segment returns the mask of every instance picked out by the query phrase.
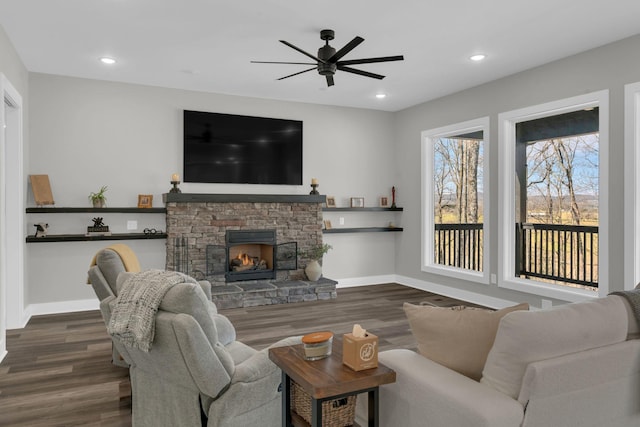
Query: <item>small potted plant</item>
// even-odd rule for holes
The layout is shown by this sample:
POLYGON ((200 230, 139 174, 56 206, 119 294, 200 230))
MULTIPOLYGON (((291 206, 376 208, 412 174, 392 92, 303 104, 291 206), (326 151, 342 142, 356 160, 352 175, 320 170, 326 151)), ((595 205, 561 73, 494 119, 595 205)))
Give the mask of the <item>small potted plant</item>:
POLYGON ((104 193, 107 191, 108 187, 106 186, 102 186, 98 192, 91 192, 89 196, 88 197, 90 201, 91 201, 94 208, 101 208, 105 206, 106 201, 106 197, 104 193))
POLYGON ((323 244, 321 245, 315 245, 303 252, 303 256, 310 260, 305 268, 305 273, 310 281, 317 281, 322 275, 322 267, 320 262, 324 254, 328 252, 333 247, 328 244, 323 244))

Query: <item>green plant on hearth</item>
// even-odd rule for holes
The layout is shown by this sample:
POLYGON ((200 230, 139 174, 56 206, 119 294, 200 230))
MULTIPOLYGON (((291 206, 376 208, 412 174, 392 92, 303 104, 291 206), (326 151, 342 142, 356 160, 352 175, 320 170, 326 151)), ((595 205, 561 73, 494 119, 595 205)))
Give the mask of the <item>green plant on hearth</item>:
POLYGON ((92 203, 94 207, 103 207, 106 201, 105 191, 106 192, 108 188, 107 186, 102 186, 98 192, 91 192, 88 197, 89 199, 92 203))
POLYGON ((328 244, 323 244, 321 245, 315 245, 309 248, 302 253, 303 257, 312 260, 320 261, 322 259, 323 255, 327 253, 333 247, 328 244))

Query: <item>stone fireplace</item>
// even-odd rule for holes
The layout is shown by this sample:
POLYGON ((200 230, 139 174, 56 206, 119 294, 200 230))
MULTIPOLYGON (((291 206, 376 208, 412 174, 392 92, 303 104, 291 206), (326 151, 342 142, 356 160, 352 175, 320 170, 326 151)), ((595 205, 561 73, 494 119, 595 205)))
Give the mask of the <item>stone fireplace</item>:
POLYGON ((315 195, 259 195, 166 193, 162 196, 167 208, 167 236, 166 269, 182 271, 198 279, 208 279, 213 285, 214 300, 220 308, 335 298, 335 281, 324 278, 317 282, 309 282, 303 270, 309 260, 301 258, 298 254, 313 246, 322 244, 322 205, 325 201, 325 196, 315 195))

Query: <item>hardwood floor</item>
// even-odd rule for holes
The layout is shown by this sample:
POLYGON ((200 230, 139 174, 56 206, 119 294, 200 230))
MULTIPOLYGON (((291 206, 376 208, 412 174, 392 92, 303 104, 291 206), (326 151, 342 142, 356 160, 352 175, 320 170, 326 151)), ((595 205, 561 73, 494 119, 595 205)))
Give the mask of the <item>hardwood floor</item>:
MULTIPOLYGON (((32 427, 71 426, 131 426, 131 392, 127 369, 114 366, 111 362, 111 343, 99 311, 84 312, 33 317, 25 328, 7 331, 8 354, 0 365, 0 426, 32 427)), ((355 322, 379 336, 380 349, 415 347, 402 307, 403 302, 419 303, 425 300, 440 306, 458 305, 459 301, 395 284, 373 286, 338 289, 338 299, 334 300, 222 310, 236 327, 238 340, 259 349, 265 347, 281 338, 322 330, 329 330, 337 334, 349 332, 355 322)))

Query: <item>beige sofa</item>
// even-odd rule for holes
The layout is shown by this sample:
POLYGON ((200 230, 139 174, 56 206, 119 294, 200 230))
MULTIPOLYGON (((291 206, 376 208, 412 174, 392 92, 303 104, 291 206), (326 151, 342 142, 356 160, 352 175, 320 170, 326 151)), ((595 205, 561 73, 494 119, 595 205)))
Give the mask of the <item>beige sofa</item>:
MULTIPOLYGON (((626 299, 622 296, 612 295, 594 301, 569 304, 539 311, 515 311, 505 315, 500 321, 495 340, 488 354, 480 382, 476 381, 410 350, 399 349, 381 352, 378 360, 397 371, 397 383, 380 387, 380 426, 478 427, 543 426, 640 427, 640 344, 638 324, 626 299)), ((357 419, 361 424, 366 417, 365 399, 358 399, 357 419)))

